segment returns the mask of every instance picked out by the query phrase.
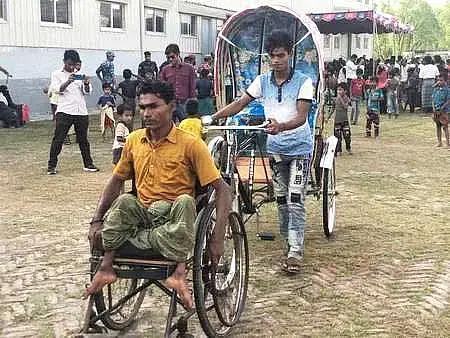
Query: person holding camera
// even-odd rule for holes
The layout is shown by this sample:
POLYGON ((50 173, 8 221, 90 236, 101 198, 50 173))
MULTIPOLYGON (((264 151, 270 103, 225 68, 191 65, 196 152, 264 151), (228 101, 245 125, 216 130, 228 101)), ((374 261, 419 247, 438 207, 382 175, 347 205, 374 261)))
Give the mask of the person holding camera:
POLYGON ((99 170, 93 163, 90 152, 90 145, 88 141, 87 136, 89 122, 88 113, 84 96, 89 95, 92 91, 92 86, 89 78, 84 75, 75 72, 76 64, 80 62, 80 57, 77 51, 73 50, 66 50, 64 54, 64 67, 52 73, 50 86, 49 90, 60 93, 56 113, 56 123, 54 135, 50 150, 47 174, 52 175, 56 174, 57 161, 65 138, 71 126, 74 125, 76 135, 83 160, 84 167, 84 171, 91 172, 95 172, 99 170))

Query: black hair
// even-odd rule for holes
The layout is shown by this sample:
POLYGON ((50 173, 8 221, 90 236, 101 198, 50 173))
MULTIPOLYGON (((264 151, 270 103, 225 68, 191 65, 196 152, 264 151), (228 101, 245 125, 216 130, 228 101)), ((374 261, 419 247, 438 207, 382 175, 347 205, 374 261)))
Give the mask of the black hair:
POLYGON ((103 90, 107 88, 110 88, 111 90, 112 87, 110 83, 103 83, 102 88, 103 90))
POLYGON ((440 55, 434 55, 433 60, 434 58, 434 63, 438 64, 442 63, 442 59, 440 55))
POLYGON ((447 81, 448 77, 448 72, 440 72, 440 75, 439 73, 438 78, 441 78, 445 81, 447 81))
POLYGON ((448 64, 450 64, 450 59, 447 59, 446 62, 448 64))
POLYGON ((176 44, 170 44, 166 47, 165 52, 165 54, 166 56, 171 53, 177 54, 178 55, 180 54, 180 50, 178 45, 176 44))
POLYGON ((175 98, 175 94, 174 89, 171 83, 159 80, 152 80, 154 81, 145 82, 139 91, 139 95, 149 94, 153 94, 164 100, 166 104, 172 102, 175 98))
POLYGON ((79 54, 76 50, 67 50, 64 52, 64 56, 63 61, 67 61, 70 60, 74 62, 74 63, 81 62, 81 60, 79 54))
POLYGON ((144 53, 145 57, 147 55, 151 55, 151 52, 149 51, 145 51, 144 53))
POLYGON ((352 61, 354 59, 357 59, 358 58, 356 54, 352 54, 351 57, 352 61))
POLYGON ((347 84, 344 82, 342 82, 338 84, 336 88, 342 88, 346 93, 347 91, 347 84))
POLYGON ((208 76, 209 72, 209 70, 205 68, 202 68, 200 71, 200 77, 202 78, 206 78, 208 76))
POLYGON ((186 113, 190 116, 194 116, 198 114, 198 100, 196 99, 188 99, 186 103, 186 113))
POLYGON ((363 69, 359 68, 356 70, 356 75, 358 76, 362 76, 364 73, 363 69))
POLYGON ((123 72, 123 77, 126 79, 130 79, 132 75, 132 71, 129 69, 125 69, 123 72))
POLYGON ((132 106, 127 103, 124 103, 117 106, 117 114, 122 116, 125 111, 129 111, 133 113, 133 110, 132 106))
POLYGON ((279 48, 283 48, 289 53, 291 53, 293 48, 293 41, 291 37, 287 32, 279 30, 274 30, 267 39, 265 46, 266 51, 270 54, 276 49, 279 48))
POLYGON ((425 65, 429 64, 433 64, 433 60, 431 56, 430 55, 426 55, 423 59, 423 64, 425 65))

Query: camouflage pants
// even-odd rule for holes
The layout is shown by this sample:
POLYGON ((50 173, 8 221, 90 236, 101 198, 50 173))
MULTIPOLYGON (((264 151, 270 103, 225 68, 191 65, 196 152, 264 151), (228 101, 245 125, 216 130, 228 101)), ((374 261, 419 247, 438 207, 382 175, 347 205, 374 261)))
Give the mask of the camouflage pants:
POLYGON ((153 249, 159 252, 168 259, 178 262, 183 262, 188 259, 193 249, 195 240, 195 230, 196 208, 194 198, 188 195, 181 195, 172 203, 165 201, 156 201, 147 208, 132 194, 123 194, 116 199, 106 215, 102 231, 103 245, 106 250, 116 250, 127 241, 139 249, 153 249))

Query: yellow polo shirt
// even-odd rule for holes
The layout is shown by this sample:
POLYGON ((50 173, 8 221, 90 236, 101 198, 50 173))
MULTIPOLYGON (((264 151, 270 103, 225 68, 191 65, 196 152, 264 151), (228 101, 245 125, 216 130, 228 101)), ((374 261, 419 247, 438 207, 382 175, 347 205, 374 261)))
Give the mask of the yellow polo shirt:
POLYGON ((148 207, 152 202, 160 200, 173 201, 182 194, 188 194, 193 196, 197 178, 202 186, 208 185, 221 177, 219 172, 215 166, 205 143, 191 134, 173 126, 167 137, 156 144, 152 143, 146 133, 146 129, 139 129, 128 135, 120 160, 112 172, 125 180, 132 179, 134 172, 137 191, 139 200, 148 207))

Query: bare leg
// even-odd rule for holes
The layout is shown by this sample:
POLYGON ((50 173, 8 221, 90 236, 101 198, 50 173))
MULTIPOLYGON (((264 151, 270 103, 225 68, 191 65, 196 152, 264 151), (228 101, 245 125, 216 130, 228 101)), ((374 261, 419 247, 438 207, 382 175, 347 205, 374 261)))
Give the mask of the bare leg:
POLYGON ((85 291, 83 297, 85 298, 100 291, 105 285, 114 283, 118 279, 114 271, 112 266, 115 253, 115 250, 105 251, 105 253, 101 265, 99 269, 96 273, 93 279, 91 284, 85 291))
POLYGON ((441 127, 439 123, 436 123, 436 133, 438 142, 437 147, 442 147, 442 134, 441 127))
POLYGON ((188 310, 192 310, 194 308, 191 294, 187 286, 186 282, 187 272, 185 263, 178 263, 175 272, 171 276, 166 279, 166 285, 170 288, 176 290, 183 304, 188 310))
POLYGON ((449 131, 448 126, 444 126, 443 128, 445 139, 446 139, 447 147, 450 148, 450 146, 449 131))

